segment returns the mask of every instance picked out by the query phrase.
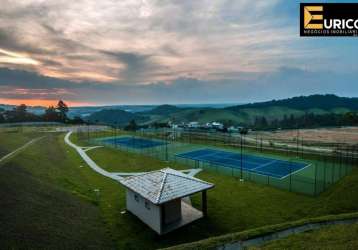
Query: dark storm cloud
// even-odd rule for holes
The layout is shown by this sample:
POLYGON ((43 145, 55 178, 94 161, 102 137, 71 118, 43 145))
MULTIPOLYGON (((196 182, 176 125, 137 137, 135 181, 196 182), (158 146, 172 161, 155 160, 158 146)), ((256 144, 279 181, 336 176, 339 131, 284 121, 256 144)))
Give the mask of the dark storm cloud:
POLYGON ((42 54, 46 52, 46 51, 38 47, 29 45, 22 41, 21 36, 16 30, 12 30, 0 27, 0 48, 1 48, 13 51, 25 52, 38 54, 42 54))
POLYGON ((155 72, 161 68, 150 55, 143 55, 138 53, 122 52, 111 52, 105 51, 103 53, 112 57, 125 66, 125 68, 119 72, 119 76, 127 82, 137 82, 137 83, 141 81, 145 75, 155 74, 155 72))
POLYGON ((69 81, 55 78, 51 77, 47 77, 36 73, 23 70, 16 70, 5 68, 0 68, 0 86, 6 86, 11 87, 32 89, 43 88, 49 89, 62 88, 66 88, 70 89, 75 88, 82 88, 97 85, 93 83, 88 83, 84 85, 69 81))

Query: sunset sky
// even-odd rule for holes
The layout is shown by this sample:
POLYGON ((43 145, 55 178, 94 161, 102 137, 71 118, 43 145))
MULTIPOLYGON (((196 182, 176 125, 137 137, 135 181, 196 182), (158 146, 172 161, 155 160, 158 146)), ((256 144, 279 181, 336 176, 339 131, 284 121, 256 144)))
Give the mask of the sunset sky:
POLYGON ((182 0, 178 1, 156 0, 0 0, 0 103, 39 105, 51 105, 55 100, 63 99, 73 105, 189 103, 241 103, 319 93, 331 93, 343 96, 358 96, 358 38, 303 38, 299 36, 299 1, 293 0, 182 0))

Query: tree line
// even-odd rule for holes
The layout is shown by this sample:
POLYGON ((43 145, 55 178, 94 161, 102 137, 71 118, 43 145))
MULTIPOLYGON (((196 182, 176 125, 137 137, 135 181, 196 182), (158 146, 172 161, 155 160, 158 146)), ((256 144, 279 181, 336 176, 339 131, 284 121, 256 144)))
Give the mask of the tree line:
POLYGON ((0 110, 0 123, 5 123, 26 122, 55 122, 75 124, 81 124, 85 122, 79 117, 76 117, 72 119, 68 118, 67 114, 69 109, 66 103, 60 100, 56 106, 50 106, 45 110, 44 114, 38 115, 27 111, 27 106, 24 104, 17 106, 11 110, 0 110))
POLYGON ((340 114, 331 113, 327 114, 321 114, 307 113, 302 116, 286 115, 280 121, 279 119, 269 120, 263 116, 256 118, 253 124, 253 128, 261 130, 272 129, 277 129, 279 128, 284 129, 307 128, 327 127, 332 126, 358 126, 358 112, 346 112, 348 113, 340 114))

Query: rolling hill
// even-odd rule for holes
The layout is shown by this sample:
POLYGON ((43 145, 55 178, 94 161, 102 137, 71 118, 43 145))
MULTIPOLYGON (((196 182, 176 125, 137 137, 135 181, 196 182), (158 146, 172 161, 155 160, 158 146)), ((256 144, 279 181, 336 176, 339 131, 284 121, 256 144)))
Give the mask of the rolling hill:
POLYGON ((265 102, 261 102, 249 104, 239 105, 231 107, 225 108, 229 110, 238 111, 244 108, 254 108, 277 107, 282 107, 301 110, 305 110, 314 109, 314 108, 329 111, 333 109, 340 108, 345 108, 351 110, 358 110, 358 97, 351 98, 345 97, 341 97, 330 94, 325 95, 318 95, 302 96, 285 99, 279 100, 273 100, 265 102))
POLYGON ((339 97, 335 95, 312 95, 310 96, 303 96, 271 101, 254 103, 221 108, 203 107, 180 107, 172 105, 163 105, 157 106, 150 110, 135 113, 125 111, 118 109, 105 109, 91 114, 88 118, 89 121, 103 123, 113 125, 116 123, 121 126, 126 124, 133 119, 139 124, 149 124, 155 122, 166 122, 171 121, 176 123, 196 121, 203 123, 215 121, 221 122, 232 125, 250 125, 259 117, 265 117, 268 121, 281 120, 286 116, 300 117, 308 113, 317 115, 334 114, 343 114, 353 111, 358 111, 358 98, 339 97))
POLYGON ((139 115, 129 112, 118 109, 106 109, 93 113, 86 118, 86 120, 92 123, 96 123, 121 126, 126 125, 132 120, 136 120, 136 122, 141 123, 142 123, 149 119, 148 117, 139 115))

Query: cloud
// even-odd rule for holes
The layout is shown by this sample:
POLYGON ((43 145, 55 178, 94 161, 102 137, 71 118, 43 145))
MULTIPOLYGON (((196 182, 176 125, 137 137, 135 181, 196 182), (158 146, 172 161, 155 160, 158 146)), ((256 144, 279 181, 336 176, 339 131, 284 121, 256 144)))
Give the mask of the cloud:
POLYGON ((179 78, 165 82, 161 81, 142 85, 111 82, 106 84, 90 82, 76 82, 52 78, 29 72, 16 70, 0 69, 0 98, 25 99, 41 99, 47 97, 46 99, 64 99, 73 102, 85 102, 101 104, 123 104, 194 103, 241 103, 290 97, 298 95, 305 95, 321 93, 333 93, 344 96, 355 96, 358 92, 358 87, 355 83, 356 74, 344 74, 325 71, 314 72, 295 68, 284 67, 272 73, 247 73, 242 77, 211 80, 202 80, 194 78, 179 78))
POLYGON ((144 55, 136 53, 122 52, 113 52, 105 51, 104 53, 112 57, 124 66, 119 72, 119 76, 118 77, 122 80, 126 81, 128 83, 137 83, 142 81, 147 76, 156 74, 161 67, 158 63, 153 60, 150 55, 144 55))
MULTIPOLYGON (((208 0, 195 1, 131 0, 116 1, 112 0, 97 1, 93 0, 63 1, 39 1, 2 0, 4 8, 0 9, 0 48, 15 52, 27 52, 35 60, 43 63, 37 67, 20 65, 17 68, 33 70, 44 75, 78 81, 89 80, 107 82, 117 80, 136 83, 171 80, 181 77, 209 78, 226 72, 241 71, 269 71, 282 66, 283 60, 298 64, 296 49, 300 47, 296 34, 296 30, 291 27, 281 26, 281 20, 273 17, 275 7, 283 2, 278 0, 253 2, 246 0, 229 1, 225 0, 212 1, 208 0)), ((299 54, 308 56, 313 51, 301 50, 299 54)))
POLYGON ((298 1, 272 0, 268 1, 230 0, 184 0, 178 1, 156 0, 79 0, 75 1, 59 0, 0 0, 2 7, 0 11, 0 69, 0 85, 4 91, 0 95, 10 94, 11 89, 22 89, 14 92, 13 98, 23 92, 35 99, 47 91, 52 97, 61 95, 79 101, 130 103, 179 102, 232 102, 276 98, 282 96, 322 91, 352 94, 356 89, 350 81, 354 81, 352 74, 358 70, 355 63, 356 45, 355 41, 335 40, 303 39, 298 36, 298 1), (326 72, 328 67, 334 72, 326 72), (347 91, 348 86, 354 91, 347 91))

